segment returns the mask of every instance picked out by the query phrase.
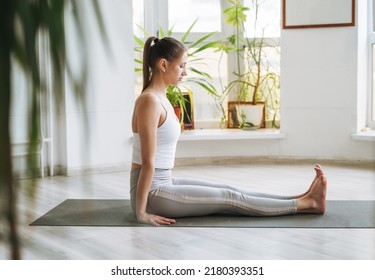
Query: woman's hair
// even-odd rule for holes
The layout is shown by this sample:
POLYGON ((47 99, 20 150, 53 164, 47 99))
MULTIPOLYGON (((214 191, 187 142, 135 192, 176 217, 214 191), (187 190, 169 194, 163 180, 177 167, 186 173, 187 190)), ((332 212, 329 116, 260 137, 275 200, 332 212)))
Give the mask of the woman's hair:
POLYGON ((158 61, 163 58, 170 62, 173 62, 179 59, 187 49, 184 44, 177 40, 171 37, 166 37, 159 39, 154 36, 150 36, 146 41, 144 46, 143 57, 143 86, 142 91, 146 89, 149 86, 152 74, 158 61))

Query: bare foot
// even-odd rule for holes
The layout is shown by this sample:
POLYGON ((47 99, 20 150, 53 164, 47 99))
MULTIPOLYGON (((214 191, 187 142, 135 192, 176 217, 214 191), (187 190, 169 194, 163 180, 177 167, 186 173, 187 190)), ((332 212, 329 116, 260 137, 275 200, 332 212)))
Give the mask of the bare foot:
POLYGON ((315 172, 316 170, 316 175, 309 188, 305 193, 298 195, 294 196, 295 199, 298 199, 303 197, 307 195, 311 190, 313 186, 318 178, 318 176, 324 175, 324 173, 319 164, 316 164, 314 168, 315 172))
POLYGON ((318 175, 309 193, 303 197, 297 200, 298 202, 298 206, 297 213, 305 213, 324 214, 326 207, 326 196, 327 184, 327 180, 324 174, 322 175, 318 175))

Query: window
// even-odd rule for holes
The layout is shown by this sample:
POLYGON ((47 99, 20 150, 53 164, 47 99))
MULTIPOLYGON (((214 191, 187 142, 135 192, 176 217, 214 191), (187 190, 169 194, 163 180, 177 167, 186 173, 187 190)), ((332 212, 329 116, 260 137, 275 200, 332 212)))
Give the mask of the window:
POLYGON ((260 8, 258 14, 258 18, 256 32, 254 33, 255 27, 251 24, 255 22, 256 9, 255 9, 253 0, 244 0, 244 5, 251 8, 248 14, 248 19, 245 28, 249 31, 247 35, 249 37, 261 37, 264 30, 263 36, 267 38, 276 38, 280 37, 280 33, 281 19, 280 15, 281 11, 280 2, 282 1, 274 1, 270 0, 266 1, 256 1, 260 3, 260 8))
POLYGON ((194 19, 199 19, 194 27, 193 32, 204 32, 221 31, 221 16, 220 1, 216 0, 173 0, 168 2, 168 17, 169 27, 173 27, 174 32, 186 32, 186 26, 190 25, 194 19))
MULTIPOLYGON (((251 39, 252 38, 264 38, 265 46, 263 49, 263 71, 267 69, 273 69, 269 72, 280 73, 280 52, 279 41, 281 30, 281 7, 280 5, 281 1, 263 0, 244 0, 244 6, 249 7, 250 9, 247 14, 247 19, 245 27, 247 34, 243 34, 251 39)), ((264 93, 267 99, 266 106, 266 116, 269 127, 276 126, 280 126, 280 106, 279 102, 280 98, 280 90, 279 77, 275 77, 265 86, 264 93)), ((246 61, 245 63, 244 68, 247 69, 246 61)))
MULTIPOLYGON (((157 31, 161 28, 165 31, 173 29, 173 36, 181 39, 181 37, 195 20, 198 19, 192 30, 188 38, 193 41, 202 36, 202 33, 217 32, 214 36, 210 37, 209 41, 222 40, 227 37, 223 13, 228 0, 162 0, 158 1, 148 0, 133 0, 133 12, 135 24, 139 25, 151 34, 157 34, 157 31)), ((192 85, 193 96, 194 100, 194 119, 196 128, 212 128, 219 127, 222 115, 222 111, 215 101, 208 93, 203 91, 200 87, 192 85)), ((230 63, 226 54, 209 49, 199 54, 199 57, 204 58, 204 63, 199 66, 201 70, 209 73, 212 78, 211 82, 216 88, 220 92, 228 79, 228 73, 231 73, 230 63)), ((252 37, 261 35, 263 28, 265 31, 264 36, 271 39, 278 39, 273 41, 277 48, 280 32, 280 1, 264 0, 262 6, 262 13, 258 13, 259 23, 258 33, 250 33, 246 35, 252 37)), ((142 78, 140 74, 136 76, 136 96, 140 93, 142 78)), ((141 36, 143 32, 135 25, 134 31, 137 36, 141 36)), ((243 0, 244 4, 251 7, 253 0, 243 0)), ((251 9, 248 22, 252 22, 251 18, 255 15, 254 10, 251 9)), ((275 54, 270 51, 270 55, 279 55, 279 51, 275 54)), ((187 74, 192 77, 195 73, 191 72, 187 74)), ((250 25, 248 30, 254 30, 250 25)), ((270 61, 274 61, 271 56, 270 61)))
POLYGON ((371 92, 369 100, 370 100, 370 119, 369 124, 373 130, 374 128, 375 130, 375 0, 372 0, 370 5, 372 4, 372 10, 370 6, 371 15, 369 18, 370 33, 369 35, 371 47, 372 63, 372 67, 370 67, 371 71, 371 76, 369 77, 372 77, 371 82, 371 92))
MULTIPOLYGON (((371 123, 375 122, 375 42, 372 42, 372 81, 371 98, 370 96, 371 104, 371 114, 370 123, 371 123)), ((372 128, 375 128, 373 125, 372 124, 372 128)))
POLYGON ((375 129, 375 0, 371 0, 373 1, 369 1, 370 6, 369 9, 370 13, 369 18, 369 36, 368 36, 370 43, 369 41, 371 52, 370 50, 372 59, 369 61, 372 61, 371 66, 369 67, 371 72, 370 77, 371 77, 370 82, 371 83, 370 90, 369 105, 370 103, 369 116, 369 122, 368 120, 369 126, 373 129, 375 129))
POLYGON ((133 30, 135 35, 139 37, 142 37, 143 33, 139 27, 138 26, 144 27, 145 26, 144 19, 144 1, 133 1, 133 30))

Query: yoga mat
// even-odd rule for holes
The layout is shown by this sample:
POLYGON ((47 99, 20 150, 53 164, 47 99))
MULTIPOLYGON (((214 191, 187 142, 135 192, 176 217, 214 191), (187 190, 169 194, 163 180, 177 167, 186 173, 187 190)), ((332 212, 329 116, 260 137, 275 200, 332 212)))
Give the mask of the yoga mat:
MULTIPOLYGON (((196 227, 249 228, 375 228, 375 200, 368 201, 366 200, 359 201, 345 200, 332 200, 328 202, 325 215, 303 214, 273 217, 254 217, 227 215, 214 215, 198 217, 176 218, 177 223, 170 227, 196 227)), ((144 225, 137 222, 131 209, 129 200, 77 199, 68 199, 63 202, 30 224, 32 226, 74 226, 117 227, 131 227, 152 226, 150 225, 144 225)))

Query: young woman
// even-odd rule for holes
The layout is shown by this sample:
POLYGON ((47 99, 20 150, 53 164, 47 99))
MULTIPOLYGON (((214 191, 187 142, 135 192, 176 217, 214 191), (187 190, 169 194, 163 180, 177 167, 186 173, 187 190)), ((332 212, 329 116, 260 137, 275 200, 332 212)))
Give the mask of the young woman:
POLYGON ((173 178, 172 173, 176 146, 180 133, 180 125, 172 107, 166 96, 166 90, 169 85, 176 85, 186 76, 187 50, 185 46, 176 39, 168 37, 161 39, 151 36, 145 43, 143 58, 143 89, 135 104, 132 122, 132 128, 134 136, 133 155, 131 177, 131 202, 132 208, 139 222, 151 224, 156 226, 174 224, 177 217, 207 215, 221 212, 252 216, 269 216, 286 215, 300 213, 309 213, 324 214, 326 205, 326 194, 327 180, 320 166, 315 166, 316 176, 307 192, 297 196, 286 197, 268 194, 245 192, 233 186, 187 178, 173 178))

